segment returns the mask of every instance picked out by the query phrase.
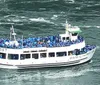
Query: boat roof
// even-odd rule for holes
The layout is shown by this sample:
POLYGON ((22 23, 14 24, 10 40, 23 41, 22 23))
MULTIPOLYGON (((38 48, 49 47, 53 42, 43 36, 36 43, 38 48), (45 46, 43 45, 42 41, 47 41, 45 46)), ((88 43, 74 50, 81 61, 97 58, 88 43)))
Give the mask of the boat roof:
POLYGON ((69 32, 74 33, 78 33, 83 32, 77 27, 75 27, 71 29, 68 29, 69 32))
POLYGON ((66 24, 66 31, 67 31, 71 33, 78 33, 82 32, 78 26, 71 26, 70 24, 66 24))

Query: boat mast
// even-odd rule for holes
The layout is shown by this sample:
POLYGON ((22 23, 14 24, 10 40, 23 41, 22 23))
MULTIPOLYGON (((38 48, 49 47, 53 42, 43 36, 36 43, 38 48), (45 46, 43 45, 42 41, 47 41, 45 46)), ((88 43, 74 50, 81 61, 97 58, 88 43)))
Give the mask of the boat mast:
POLYGON ((66 19, 65 31, 66 34, 70 34, 69 33, 68 29, 70 29, 70 25, 66 19))
POLYGON ((12 26, 10 29, 10 40, 15 41, 16 41, 16 33, 15 33, 13 25, 12 26), (13 35, 13 39, 12 37, 13 35))

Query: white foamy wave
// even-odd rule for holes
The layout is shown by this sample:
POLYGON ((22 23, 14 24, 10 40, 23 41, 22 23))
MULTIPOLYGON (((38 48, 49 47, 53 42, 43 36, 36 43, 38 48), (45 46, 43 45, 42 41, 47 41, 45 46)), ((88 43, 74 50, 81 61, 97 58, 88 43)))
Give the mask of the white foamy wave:
POLYGON ((82 26, 80 27, 85 27, 90 28, 91 27, 100 28, 100 26, 82 26))
POLYGON ((80 10, 82 8, 80 7, 76 7, 76 9, 80 10))
POLYGON ((100 28, 100 26, 95 26, 98 28, 100 28))
POLYGON ((7 19, 7 21, 18 22, 22 22, 22 20, 18 19, 7 19))
POLYGON ((96 28, 100 28, 100 26, 91 26, 87 25, 89 26, 77 26, 80 27, 91 28, 92 27, 96 28))
POLYGON ((25 72, 21 73, 14 73, 10 74, 12 73, 6 74, 5 75, 1 77, 0 82, 7 82, 5 83, 9 82, 7 83, 12 82, 10 83, 25 81, 32 81, 37 82, 41 80, 41 78, 51 79, 64 78, 70 78, 75 77, 82 76, 89 72, 100 72, 100 69, 84 69, 86 70, 76 71, 69 70, 65 71, 67 70, 55 72, 53 71, 48 71, 40 72, 40 71, 33 73, 35 72, 27 72, 23 73, 25 72))
POLYGON ((4 18, 13 17, 19 17, 15 15, 7 15, 5 16, 4 17, 4 18))
POLYGON ((23 16, 11 15, 6 15, 8 16, 4 16, 4 20, 8 22, 12 22, 16 23, 21 22, 28 22, 29 21, 27 17, 23 16))
POLYGON ((11 24, 15 24, 13 23, 12 23, 0 22, 0 25, 11 24))
POLYGON ((31 18, 28 20, 36 22, 43 22, 47 23, 54 24, 54 23, 48 20, 46 20, 43 18, 31 18))
POLYGON ((22 18, 26 18, 28 17, 22 16, 20 17, 22 18))
POLYGON ((15 22, 12 23, 8 22, 10 23, 4 22, 0 22, 0 25, 15 25, 13 24, 20 25, 24 25, 23 23, 17 24, 19 23, 13 23, 15 22))
POLYGON ((66 78, 67 76, 67 78, 79 76, 83 75, 83 72, 73 73, 75 72, 69 71, 64 71, 62 72, 54 73, 50 73, 46 75, 43 76, 46 78, 54 79, 59 78, 66 78))
POLYGON ((54 15, 50 18, 53 20, 56 20, 58 16, 59 15, 54 15))
POLYGON ((36 74, 32 73, 26 73, 18 74, 20 73, 16 74, 17 73, 13 74, 5 74, 0 81, 1 82, 7 82, 5 83, 9 82, 8 83, 10 82, 11 83, 25 81, 40 81, 41 76, 40 72, 36 72, 36 74))
POLYGON ((45 0, 43 1, 41 2, 49 2, 58 1, 60 0, 45 0))
POLYGON ((100 69, 87 69, 83 70, 75 72, 71 71, 72 70, 66 71, 55 73, 53 73, 51 72, 46 75, 43 76, 46 78, 54 79, 59 78, 67 78, 76 77, 84 75, 88 72, 100 72, 100 69))
MULTIPOLYGON (((36 0, 36 2, 42 2, 40 3, 48 2, 59 1, 57 0, 36 0)), ((23 2, 19 2, 22 3, 31 3, 35 1, 25 1, 23 2)))
POLYGON ((7 15, 3 17, 6 18, 19 18, 23 19, 24 18, 28 18, 24 16, 23 16, 11 15, 7 15))
POLYGON ((75 3, 75 0, 63 0, 67 3, 75 3))
POLYGON ((87 7, 89 7, 100 6, 100 4, 95 4, 91 5, 87 5, 87 7))
POLYGON ((80 26, 78 27, 82 27, 89 28, 94 26, 80 26))

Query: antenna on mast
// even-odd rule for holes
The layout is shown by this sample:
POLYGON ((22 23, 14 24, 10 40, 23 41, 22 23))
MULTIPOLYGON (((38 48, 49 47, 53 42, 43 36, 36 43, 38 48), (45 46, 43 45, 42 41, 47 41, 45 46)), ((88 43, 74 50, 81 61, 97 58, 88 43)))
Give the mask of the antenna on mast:
POLYGON ((66 19, 65 28, 67 34, 68 34, 68 30, 70 25, 66 19))

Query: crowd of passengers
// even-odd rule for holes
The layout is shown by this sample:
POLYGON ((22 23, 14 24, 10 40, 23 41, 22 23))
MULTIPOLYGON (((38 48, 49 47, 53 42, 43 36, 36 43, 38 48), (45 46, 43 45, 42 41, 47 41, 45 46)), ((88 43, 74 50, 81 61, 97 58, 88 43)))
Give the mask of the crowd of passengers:
POLYGON ((10 40, 8 39, 0 39, 0 47, 14 48, 27 48, 40 47, 58 47, 69 46, 73 44, 83 42, 84 39, 82 38, 84 37, 78 36, 78 39, 74 41, 68 40, 61 40, 61 38, 58 34, 58 36, 51 36, 43 37, 39 37, 35 38, 37 37, 32 38, 30 37, 26 39, 19 39, 17 40, 19 45, 18 46, 14 45, 6 45, 5 42, 10 42, 10 40))
POLYGON ((78 55, 86 53, 91 50, 95 48, 97 46, 91 45, 86 45, 84 48, 80 49, 76 49, 71 53, 74 55, 78 55))

